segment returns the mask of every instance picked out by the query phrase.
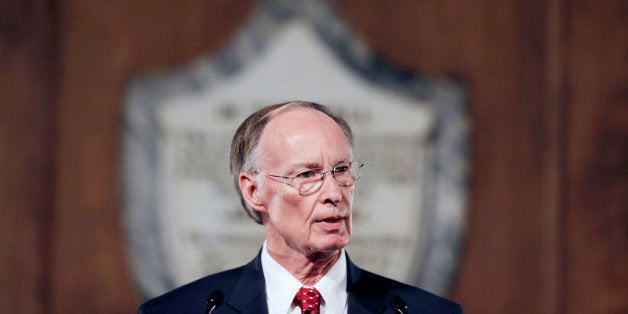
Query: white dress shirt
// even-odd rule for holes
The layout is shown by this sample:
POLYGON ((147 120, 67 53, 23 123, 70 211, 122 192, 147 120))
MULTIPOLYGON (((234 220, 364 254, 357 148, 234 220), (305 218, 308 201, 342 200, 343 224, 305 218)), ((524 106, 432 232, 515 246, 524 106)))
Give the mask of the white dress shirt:
MULTIPOLYGON (((298 290, 305 285, 300 282, 282 266, 273 259, 269 254, 267 250, 266 243, 264 243, 261 258, 263 272, 265 280, 267 301, 269 314, 300 314, 301 310, 293 301, 298 290)), ((347 273, 346 258, 343 249, 338 260, 327 273, 314 286, 320 293, 322 297, 321 308, 321 314, 347 314, 347 294, 346 290, 347 282, 347 273)))

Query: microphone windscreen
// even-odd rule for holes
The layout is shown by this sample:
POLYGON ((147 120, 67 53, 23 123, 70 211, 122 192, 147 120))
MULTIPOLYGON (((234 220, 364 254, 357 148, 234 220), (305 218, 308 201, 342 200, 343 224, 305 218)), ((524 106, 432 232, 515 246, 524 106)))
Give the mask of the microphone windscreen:
POLYGON ((407 313, 407 307, 406 303, 403 298, 393 291, 386 296, 386 301, 387 305, 393 312, 398 313, 407 313))
POLYGON ((224 299, 224 294, 222 291, 218 290, 213 290, 210 294, 207 299, 207 304, 206 313, 210 313, 215 309, 221 305, 224 299))

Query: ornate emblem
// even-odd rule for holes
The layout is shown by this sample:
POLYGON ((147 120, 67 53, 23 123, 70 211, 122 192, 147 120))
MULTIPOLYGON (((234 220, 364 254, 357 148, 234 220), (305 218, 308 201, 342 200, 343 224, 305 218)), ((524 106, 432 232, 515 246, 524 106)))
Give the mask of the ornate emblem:
POLYGON ((217 55, 203 57, 180 68, 137 76, 130 84, 126 101, 123 156, 124 214, 131 258, 138 281, 146 296, 154 296, 207 274, 237 266, 249 261, 258 251, 264 239, 264 229, 252 221, 241 208, 228 171, 228 153, 231 138, 240 122, 259 107, 288 100, 306 100, 328 105, 347 119, 354 129, 356 139, 354 156, 368 165, 355 190, 353 234, 348 253, 357 264, 372 271, 443 294, 456 264, 465 215, 467 166, 467 123, 464 91, 459 84, 446 78, 414 75, 398 71, 377 57, 358 41, 334 11, 324 1, 266 1, 232 43, 217 55))

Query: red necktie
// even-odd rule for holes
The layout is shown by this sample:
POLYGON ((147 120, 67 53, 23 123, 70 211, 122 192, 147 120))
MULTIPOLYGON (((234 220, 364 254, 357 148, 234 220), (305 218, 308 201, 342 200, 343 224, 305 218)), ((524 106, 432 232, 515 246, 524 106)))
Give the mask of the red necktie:
POLYGON ((302 287, 295 296, 294 301, 301 309, 301 314, 309 314, 320 313, 320 300, 321 296, 319 292, 314 288, 302 287))

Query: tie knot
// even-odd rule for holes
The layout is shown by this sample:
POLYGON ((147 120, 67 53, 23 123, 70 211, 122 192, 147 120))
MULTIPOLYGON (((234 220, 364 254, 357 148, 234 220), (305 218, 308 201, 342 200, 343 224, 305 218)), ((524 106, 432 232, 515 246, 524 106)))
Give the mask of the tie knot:
POLYGON ((320 308, 320 304, 321 294, 314 288, 302 287, 295 296, 294 301, 301 309, 303 314, 315 313, 319 313, 320 308))

